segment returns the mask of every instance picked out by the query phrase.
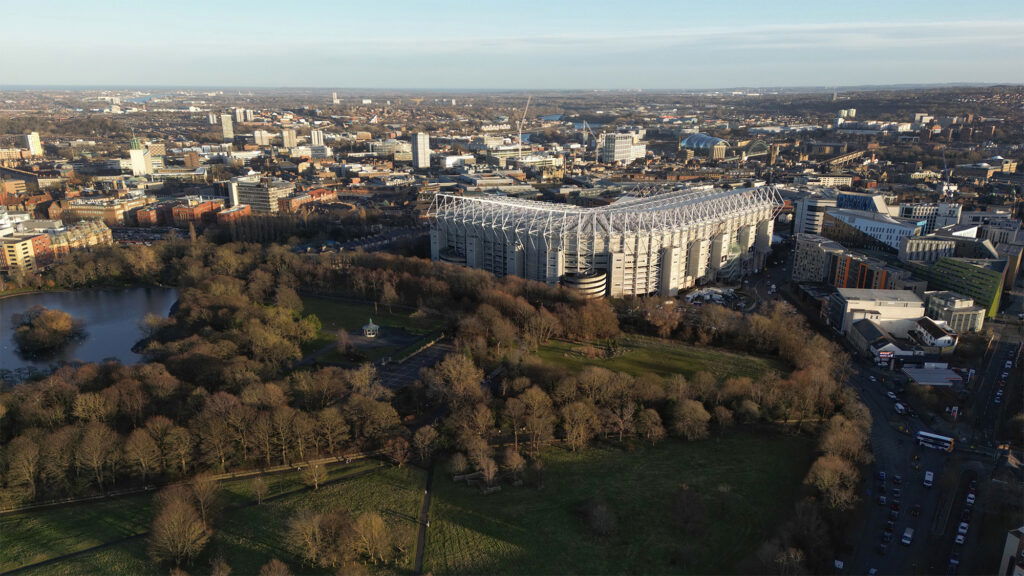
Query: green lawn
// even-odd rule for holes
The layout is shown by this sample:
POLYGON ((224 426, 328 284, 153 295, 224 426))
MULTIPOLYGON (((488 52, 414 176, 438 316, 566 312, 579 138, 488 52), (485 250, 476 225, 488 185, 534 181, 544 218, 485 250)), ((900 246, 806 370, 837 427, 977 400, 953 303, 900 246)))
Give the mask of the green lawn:
POLYGON ((440 473, 435 479, 424 571, 436 574, 574 574, 731 573, 790 515, 812 457, 813 441, 777 433, 735 432, 718 439, 692 443, 670 441, 632 453, 616 449, 591 449, 577 454, 554 448, 545 452, 545 489, 505 487, 498 493, 486 496, 440 473), (706 509, 706 529, 689 540, 672 524, 671 497, 682 483, 699 492, 706 509), (609 504, 617 519, 617 531, 608 537, 593 536, 577 510, 583 501, 599 496, 609 504))
POLYGON ((443 320, 432 316, 413 314, 396 310, 389 312, 386 306, 378 306, 375 312, 373 304, 363 304, 316 297, 302 297, 304 307, 303 314, 315 314, 321 321, 323 330, 332 334, 341 329, 352 331, 361 328, 371 317, 375 324, 385 327, 398 327, 415 334, 424 334, 438 330, 443 326, 443 320))
MULTIPOLYGON (((397 568, 405 571, 412 567, 416 528, 425 474, 417 469, 382 466, 376 461, 359 461, 352 464, 329 469, 329 480, 338 480, 312 492, 302 484, 297 473, 268 476, 269 495, 262 505, 253 505, 248 480, 223 482, 220 500, 223 509, 214 520, 214 536, 190 573, 205 573, 212 558, 223 556, 236 574, 254 574, 274 556, 286 562, 298 573, 317 573, 302 565, 291 553, 285 541, 288 520, 299 510, 344 508, 354 515, 370 510, 380 512, 393 528, 407 555, 397 568), (368 473, 355 478, 344 478, 364 472, 368 473)), ((149 496, 121 499, 69 508, 3 518, 3 545, 1 571, 40 561, 148 530, 151 519, 149 496), (94 527, 109 525, 111 520, 134 512, 135 523, 123 530, 98 532, 94 527), (70 520, 81 529, 79 534, 62 534, 59 525, 70 520), (17 557, 11 553, 8 541, 11 537, 16 546, 17 557), (67 516, 73 510, 81 516, 67 516)), ((166 569, 152 565, 146 555, 146 538, 140 537, 25 572, 33 575, 124 574, 166 574, 166 569)), ((387 573, 395 567, 387 567, 376 571, 387 573)))
POLYGON ((15 568, 84 549, 129 536, 148 530, 151 517, 151 496, 147 494, 127 497, 76 506, 45 509, 34 512, 0 516, 0 572, 6 572, 15 568))
POLYGON ((720 349, 694 346, 673 341, 627 335, 621 342, 622 354, 608 359, 589 359, 570 352, 581 345, 575 343, 553 340, 540 347, 537 354, 544 361, 564 366, 575 371, 590 365, 600 366, 613 370, 638 375, 646 372, 666 376, 678 373, 688 377, 702 370, 710 372, 721 378, 733 376, 746 376, 755 378, 770 370, 785 371, 784 365, 776 359, 735 353, 720 349))

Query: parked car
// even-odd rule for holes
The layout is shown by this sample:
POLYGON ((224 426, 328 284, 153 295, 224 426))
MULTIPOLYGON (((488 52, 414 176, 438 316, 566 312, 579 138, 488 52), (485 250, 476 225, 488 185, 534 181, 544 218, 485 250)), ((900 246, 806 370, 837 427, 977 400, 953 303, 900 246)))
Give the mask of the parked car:
POLYGON ((966 498, 966 502, 968 506, 973 506, 976 500, 976 496, 973 492, 969 492, 966 498))
POLYGON ((966 522, 961 522, 958 527, 957 529, 957 533, 961 535, 966 535, 969 529, 969 524, 966 522))
POLYGON ((888 502, 886 496, 882 495, 878 496, 878 501, 879 505, 885 506, 888 502))
POLYGON ((893 476, 893 480, 894 484, 899 485, 903 484, 902 483, 902 476, 897 474, 893 476))
POLYGON ((965 535, 961 534, 958 534, 955 538, 955 543, 958 545, 963 545, 965 542, 965 535))

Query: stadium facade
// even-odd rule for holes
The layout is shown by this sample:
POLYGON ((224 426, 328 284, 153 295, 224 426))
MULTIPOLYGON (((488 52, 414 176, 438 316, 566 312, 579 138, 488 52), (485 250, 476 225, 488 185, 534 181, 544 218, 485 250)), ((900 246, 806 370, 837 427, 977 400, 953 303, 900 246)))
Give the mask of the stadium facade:
POLYGON ((584 207, 497 196, 436 195, 431 208, 431 258, 489 271, 499 276, 513 275, 550 284, 561 283, 592 296, 673 295, 696 284, 745 275, 760 270, 770 249, 774 218, 783 202, 773 186, 728 190, 704 189, 675 189, 623 197, 604 207, 584 207))

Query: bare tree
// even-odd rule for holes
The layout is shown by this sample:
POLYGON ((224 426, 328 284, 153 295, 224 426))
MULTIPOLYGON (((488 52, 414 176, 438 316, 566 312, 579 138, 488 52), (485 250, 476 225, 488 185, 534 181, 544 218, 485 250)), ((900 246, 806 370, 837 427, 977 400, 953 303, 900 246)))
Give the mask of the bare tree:
POLYGON ((389 560, 392 548, 392 536, 386 523, 380 515, 374 512, 365 512, 357 518, 354 524, 355 539, 354 546, 358 553, 368 558, 375 564, 389 560))
POLYGON ((492 485, 497 476, 498 471, 498 467, 495 461, 489 457, 484 457, 479 464, 479 469, 485 482, 488 486, 492 485))
POLYGON ((290 519, 288 525, 288 540, 291 546, 304 561, 312 566, 319 566, 321 553, 323 546, 323 537, 320 525, 322 514, 310 510, 304 510, 299 512, 290 519))
POLYGON ((417 452, 421 464, 425 464, 431 455, 438 437, 438 432, 431 426, 427 425, 417 429, 413 436, 413 445, 417 452))
POLYGON ((327 472, 324 466, 318 463, 311 464, 307 464, 303 469, 302 474, 303 481, 308 485, 312 486, 314 490, 318 489, 320 484, 327 479, 327 472))
POLYGON ((708 436, 708 426, 711 416, 700 402, 693 400, 683 400, 676 403, 673 412, 673 418, 672 429, 675 434, 685 439, 690 440, 702 439, 708 436))
POLYGON ((92 471, 97 486, 102 489, 106 478, 105 470, 112 466, 117 456, 119 436, 104 423, 94 422, 86 425, 77 449, 75 453, 76 462, 85 469, 92 471))
POLYGON ((154 519, 149 535, 149 554, 156 562, 172 562, 177 566, 183 562, 192 560, 203 550, 210 536, 208 529, 184 490, 171 490, 164 492, 159 500, 160 507, 154 519))
POLYGON ((222 556, 218 556, 211 561, 211 567, 210 576, 229 576, 232 570, 230 566, 222 556))
POLYGON ((653 445, 664 438, 665 432, 660 415, 657 411, 651 408, 646 408, 637 415, 636 429, 638 434, 653 445))
POLYGON ((563 425, 566 436, 566 441, 573 451, 577 451, 586 445, 596 432, 599 422, 597 414, 593 406, 588 402, 578 401, 565 406, 562 410, 563 425))
POLYGON ((410 449, 409 442, 402 436, 394 436, 385 443, 385 450, 389 456, 394 460, 399 467, 403 467, 408 460, 410 455, 410 449))
POLYGON ((337 351, 342 354, 346 354, 351 350, 352 346, 351 338, 347 330, 341 329, 336 332, 337 351))
POLYGON ((29 498, 34 498, 36 490, 36 479, 39 471, 40 451, 39 446, 32 440, 26 436, 18 436, 11 441, 6 450, 8 469, 8 480, 11 484, 27 486, 29 498))
POLYGON ((207 472, 195 475, 189 484, 193 497, 200 513, 203 523, 209 525, 209 518, 211 511, 215 506, 219 489, 219 484, 213 475, 207 472))
POLYGON ((349 557, 354 544, 355 535, 350 517, 343 511, 320 513, 309 511, 301 511, 289 521, 288 540, 293 550, 310 566, 327 567, 335 567, 343 564, 349 557))
POLYGON ((513 475, 514 479, 518 480, 526 465, 526 461, 518 451, 513 447, 506 447, 504 455, 504 465, 513 475))
POLYGON ((268 487, 266 482, 262 476, 256 476, 250 481, 249 485, 250 489, 257 500, 257 504, 262 504, 263 499, 265 498, 268 492, 268 487))
POLYGON ((456 452, 451 458, 449 462, 449 469, 451 473, 456 475, 464 473, 468 468, 469 465, 466 456, 460 452, 456 452))
POLYGON ((260 568, 259 576, 292 576, 292 573, 289 567, 283 562, 275 558, 274 558, 260 568))

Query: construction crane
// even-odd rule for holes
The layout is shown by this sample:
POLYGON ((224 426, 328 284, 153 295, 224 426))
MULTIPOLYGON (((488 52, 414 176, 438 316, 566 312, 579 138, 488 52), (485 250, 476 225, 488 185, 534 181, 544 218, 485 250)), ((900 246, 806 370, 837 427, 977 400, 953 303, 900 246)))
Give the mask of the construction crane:
POLYGON ((525 121, 527 113, 532 97, 532 95, 530 95, 525 106, 523 111, 522 116, 518 123, 518 159, 520 162, 520 166, 521 168, 522 152, 523 143, 522 138, 522 131, 523 125, 525 121))
MULTIPOLYGON (((583 121, 584 143, 584 149, 585 151, 588 139, 585 137, 589 134, 594 140, 595 144, 595 156, 594 160, 596 164, 599 159, 599 148, 600 142, 598 138, 594 133, 589 125, 586 120, 583 121)), ((584 151, 584 159, 586 155, 584 151)))

